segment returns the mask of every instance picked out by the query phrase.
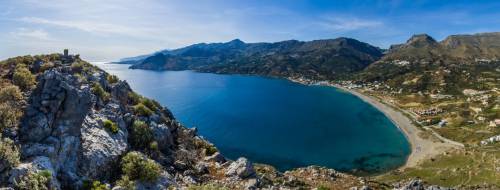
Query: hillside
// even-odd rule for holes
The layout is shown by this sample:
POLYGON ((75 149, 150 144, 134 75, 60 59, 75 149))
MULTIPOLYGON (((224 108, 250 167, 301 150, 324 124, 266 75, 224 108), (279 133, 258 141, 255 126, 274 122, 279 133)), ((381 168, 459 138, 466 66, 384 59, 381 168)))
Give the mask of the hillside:
POLYGON ((416 92, 420 91, 424 92, 435 93, 439 92, 443 93, 456 95, 460 94, 463 89, 471 88, 481 90, 494 88, 498 74, 495 72, 500 65, 500 33, 482 33, 473 35, 453 35, 440 42, 435 41, 432 37, 424 34, 419 35, 415 35, 408 40, 405 44, 393 45, 381 59, 373 63, 359 74, 356 79, 366 82, 373 82, 375 81, 384 82, 391 86, 400 88, 404 91, 416 92))
POLYGON ((266 188, 281 189, 310 189, 314 188, 327 189, 371 188, 378 189, 396 187, 402 189, 431 187, 420 180, 403 179, 395 183, 387 184, 375 181, 369 178, 357 177, 325 168, 311 166, 281 173, 270 166, 255 164, 244 158, 234 161, 226 159, 215 146, 198 136, 195 128, 187 128, 178 122, 168 109, 154 101, 133 92, 127 83, 82 60, 77 56, 57 54, 16 57, 0 62, 0 187, 10 187, 16 189, 188 189, 259 189, 266 188))
MULTIPOLYGON (((304 42, 294 40, 272 43, 245 43, 239 40, 234 40, 226 43, 196 44, 181 49, 161 51, 154 55, 141 60, 137 60, 131 68, 136 69, 163 70, 194 70, 202 72, 252 74, 271 76, 280 76, 287 77, 306 76, 311 78, 324 79, 329 79, 346 77, 349 74, 362 70, 369 64, 379 59, 382 55, 381 50, 368 44, 360 42, 356 40, 347 38, 338 38, 331 40, 319 40, 304 42)), ((131 63, 129 60, 121 63, 131 63)))

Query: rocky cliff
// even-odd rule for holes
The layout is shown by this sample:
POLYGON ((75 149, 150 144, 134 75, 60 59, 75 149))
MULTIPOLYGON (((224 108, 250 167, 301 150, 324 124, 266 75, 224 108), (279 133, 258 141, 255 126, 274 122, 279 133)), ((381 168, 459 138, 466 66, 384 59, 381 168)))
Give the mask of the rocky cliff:
MULTIPOLYGON (((93 66, 77 57, 69 61, 59 54, 19 57, 0 62, 0 114, 0 164, 0 187, 19 189, 175 189, 284 189, 313 188, 343 189, 354 188, 370 189, 387 188, 392 186, 328 169, 317 167, 309 167, 281 173, 269 166, 254 164, 243 157, 232 162, 218 152, 216 147, 197 134, 195 128, 187 128, 178 122, 168 110, 153 100, 141 96, 132 91, 127 83, 93 66)), ((410 186, 400 185, 402 189, 421 189, 425 186, 420 181, 408 183, 410 186)))

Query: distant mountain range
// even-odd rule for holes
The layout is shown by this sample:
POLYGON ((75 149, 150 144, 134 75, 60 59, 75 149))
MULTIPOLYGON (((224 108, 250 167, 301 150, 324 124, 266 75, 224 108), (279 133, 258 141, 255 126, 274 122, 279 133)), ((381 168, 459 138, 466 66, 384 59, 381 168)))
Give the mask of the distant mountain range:
POLYGON ((331 80, 346 79, 364 81, 385 81, 405 74, 423 70, 444 69, 439 66, 483 62, 497 62, 500 57, 500 33, 480 33, 472 35, 453 35, 440 42, 425 34, 414 35, 404 44, 391 45, 390 49, 386 50, 349 38, 342 38, 323 40, 317 40, 305 42, 293 40, 271 43, 246 43, 238 39, 223 43, 201 43, 178 49, 160 51, 150 55, 123 59, 120 63, 134 64, 129 68, 136 69, 161 70, 193 70, 201 72, 253 74, 268 76, 293 77, 302 77, 321 80, 327 79, 331 80))
POLYGON ((353 39, 347 38, 338 38, 329 40, 319 40, 304 42, 293 40, 271 43, 245 43, 238 39, 223 43, 197 44, 178 49, 161 51, 149 57, 139 57, 139 59, 126 59, 121 63, 135 64, 130 68, 135 69, 164 70, 194 70, 203 72, 226 73, 239 73, 278 76, 297 76, 306 75, 312 78, 326 78, 337 77, 362 70, 371 63, 381 58, 383 54, 381 49, 353 39))

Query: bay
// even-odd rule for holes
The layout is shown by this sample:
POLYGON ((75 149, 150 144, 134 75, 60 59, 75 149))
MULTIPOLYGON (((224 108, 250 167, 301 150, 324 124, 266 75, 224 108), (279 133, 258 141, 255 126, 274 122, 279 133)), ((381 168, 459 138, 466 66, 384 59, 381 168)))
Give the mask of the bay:
POLYGON ((223 155, 231 159, 236 159, 241 156, 247 157, 254 162, 268 164, 282 171, 312 165, 324 166, 342 171, 364 174, 374 174, 394 169, 404 164, 410 152, 410 145, 404 136, 384 114, 357 97, 335 88, 322 86, 308 86, 295 83, 282 79, 255 76, 210 74, 190 71, 153 71, 128 69, 129 65, 94 63, 101 68, 128 82, 135 91, 150 98, 155 99, 168 108, 181 123, 188 127, 197 127, 200 135, 216 145, 223 155))

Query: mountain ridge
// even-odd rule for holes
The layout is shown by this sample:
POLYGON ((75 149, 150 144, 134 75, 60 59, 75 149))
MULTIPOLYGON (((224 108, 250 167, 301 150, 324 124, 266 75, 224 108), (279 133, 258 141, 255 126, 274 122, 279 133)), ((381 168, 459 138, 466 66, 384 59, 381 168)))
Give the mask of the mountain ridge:
POLYGON ((248 72, 250 74, 287 76, 296 76, 301 74, 294 70, 299 70, 313 78, 326 78, 331 75, 336 77, 361 70, 370 63, 379 59, 382 55, 381 49, 359 41, 349 38, 335 38, 337 39, 316 40, 304 42, 295 40, 291 40, 272 43, 246 43, 237 39, 226 43, 196 44, 178 49, 165 51, 154 54, 155 60, 147 58, 131 66, 132 69, 173 70, 184 70, 189 69, 203 72, 234 73, 248 72), (269 72, 261 68, 266 68, 269 72))

